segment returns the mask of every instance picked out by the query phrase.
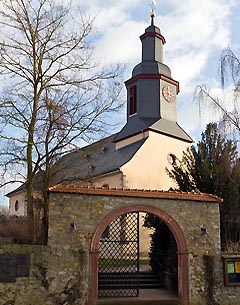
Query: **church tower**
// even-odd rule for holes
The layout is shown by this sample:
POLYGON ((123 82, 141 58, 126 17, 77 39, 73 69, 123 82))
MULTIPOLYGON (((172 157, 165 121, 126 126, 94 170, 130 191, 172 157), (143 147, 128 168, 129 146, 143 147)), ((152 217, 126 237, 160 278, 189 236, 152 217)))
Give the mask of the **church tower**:
POLYGON ((163 47, 166 41, 159 28, 154 23, 154 14, 152 11, 151 16, 151 24, 140 37, 142 44, 142 61, 134 67, 131 78, 125 82, 127 90, 127 123, 115 138, 115 143, 134 136, 147 130, 150 130, 191 143, 192 140, 177 123, 177 96, 179 92, 179 84, 176 80, 172 79, 170 68, 163 63, 163 47))
MULTIPOLYGON (((119 133, 103 139, 97 142, 65 155, 55 164, 51 184, 56 185, 65 181, 77 181, 91 184, 98 187, 105 186, 120 188, 162 190, 167 190, 175 185, 166 172, 166 168, 171 169, 177 159, 181 159, 184 151, 193 141, 183 129, 177 124, 177 96, 179 92, 179 83, 172 78, 170 68, 163 62, 163 48, 166 41, 160 30, 154 23, 154 15, 152 12, 150 25, 140 37, 142 44, 142 58, 140 63, 134 67, 131 78, 125 82, 127 90, 127 122, 119 133)), ((26 183, 7 195, 10 199, 10 213, 20 216, 25 214, 26 183), (17 210, 15 205, 20 206, 17 210)), ((41 185, 41 173, 39 173, 40 180, 35 178, 34 192, 39 192, 41 185)))

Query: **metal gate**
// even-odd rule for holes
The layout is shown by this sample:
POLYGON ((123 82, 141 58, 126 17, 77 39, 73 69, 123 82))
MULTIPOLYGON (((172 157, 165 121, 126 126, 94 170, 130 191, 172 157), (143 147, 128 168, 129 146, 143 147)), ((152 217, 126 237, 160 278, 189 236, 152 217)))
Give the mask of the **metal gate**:
POLYGON ((99 269, 98 278, 98 297, 133 297, 138 296, 139 292, 139 215, 138 211, 133 213, 129 213, 122 215, 113 221, 111 223, 105 230, 102 235, 100 242, 99 248, 98 271, 99 269))

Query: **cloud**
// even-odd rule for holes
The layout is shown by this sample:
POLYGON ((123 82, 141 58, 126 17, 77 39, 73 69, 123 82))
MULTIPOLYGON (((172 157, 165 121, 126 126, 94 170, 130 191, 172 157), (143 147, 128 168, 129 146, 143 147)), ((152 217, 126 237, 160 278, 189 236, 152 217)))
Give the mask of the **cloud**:
POLYGON ((169 62, 170 67, 173 67, 173 70, 172 77, 177 80, 180 80, 180 91, 184 90, 185 91, 190 89, 188 88, 193 86, 191 80, 198 76, 201 70, 205 64, 207 60, 209 54, 208 50, 191 50, 188 52, 184 52, 176 57, 171 59, 169 62))
MULTIPOLYGON (((231 45, 231 26, 232 14, 234 14, 238 5, 238 0, 203 0, 199 1, 193 0, 157 0, 156 18, 155 23, 159 26, 163 35, 165 36, 167 43, 164 47, 164 62, 171 68, 173 78, 180 82, 180 87, 181 91, 179 97, 181 108, 185 108, 186 99, 190 103, 196 85, 202 82, 202 78, 206 76, 206 84, 214 71, 209 70, 210 58, 212 61, 214 52, 222 49, 228 45, 231 45)), ((151 0, 123 0, 119 1, 113 0, 92 0, 84 1, 73 0, 75 5, 79 5, 88 14, 95 16, 94 29, 92 39, 95 46, 95 52, 96 62, 100 61, 105 65, 109 64, 122 63, 127 64, 129 68, 126 72, 124 78, 127 79, 131 76, 131 71, 134 67, 141 59, 141 44, 139 37, 144 31, 150 22, 149 14, 150 10, 149 4, 151 0)), ((214 60, 218 61, 220 59, 215 57, 214 60)))
POLYGON ((167 44, 165 50, 166 58, 173 62, 176 66, 173 65, 173 69, 176 70, 176 75, 183 74, 183 82, 186 78, 187 73, 188 83, 199 74, 207 63, 208 57, 215 48, 223 48, 230 43, 230 16, 234 1, 208 0, 197 1, 193 0, 185 0, 181 1, 181 5, 177 5, 180 1, 174 0, 171 2, 173 9, 170 14, 158 18, 163 30, 164 35, 166 36, 167 44), (182 68, 181 63, 186 58, 186 74, 182 68), (194 66, 194 68, 189 68, 190 66, 194 66))
MULTIPOLYGON (((164 63, 168 65, 172 71, 172 77, 180 82, 180 87, 181 91, 178 97, 178 102, 180 106, 178 111, 180 124, 189 131, 204 127, 204 124, 215 118, 214 113, 210 111, 204 115, 204 119, 199 120, 198 107, 195 101, 193 103, 193 96, 196 86, 200 83, 204 82, 209 84, 213 74, 215 75, 218 71, 211 71, 212 65, 210 60, 220 61, 215 55, 220 50, 231 44, 231 18, 238 1, 233 0, 201 0, 200 2, 195 0, 162 0, 157 2, 156 18, 155 23, 159 27, 167 42, 164 46, 164 63)), ((117 62, 128 64, 129 69, 127 70, 125 79, 131 78, 131 70, 141 59, 141 44, 139 37, 150 23, 148 1, 143 2, 137 1, 92 1, 88 1, 99 10, 97 15, 95 24, 99 34, 95 44, 97 57, 105 63, 109 63, 113 64, 117 62)))
MULTIPOLYGON (((174 78, 180 81, 182 89, 196 80, 198 76, 206 66, 210 55, 217 48, 223 48, 230 43, 230 15, 236 1, 222 0, 201 0, 201 2, 194 0, 172 0, 170 4, 169 1, 162 1, 157 3, 157 14, 155 23, 160 26, 162 34, 166 37, 167 43, 164 47, 165 62, 169 65, 172 70, 174 78), (158 16, 158 10, 162 14, 158 16)), ((141 51, 141 46, 139 37, 148 25, 144 20, 138 20, 137 15, 141 13, 136 9, 141 3, 141 1, 112 1, 89 0, 88 3, 88 8, 98 12, 96 17, 95 24, 99 35, 95 44, 97 57, 107 63, 113 64, 119 62, 131 64, 131 68, 140 61, 141 51)), ((149 1, 145 3, 146 19, 150 8, 148 7, 149 1)))
POLYGON ((136 63, 140 61, 141 53, 141 44, 139 38, 143 28, 144 24, 139 22, 129 20, 119 26, 113 26, 106 31, 100 40, 96 42, 96 53, 97 57, 103 59, 109 63, 112 64, 119 62, 124 63, 129 63, 131 62, 134 66, 134 62, 136 63), (131 29, 131 31, 128 30, 131 29))
MULTIPOLYGON (((7 207, 9 203, 9 200, 5 195, 10 192, 19 187, 22 183, 18 182, 14 182, 16 183, 8 184, 0 188, 0 209, 2 205, 3 206, 7 207)), ((11 173, 7 172, 6 172, 4 176, 4 180, 1 180, 0 182, 18 180, 23 180, 21 175, 15 175, 11 173)))

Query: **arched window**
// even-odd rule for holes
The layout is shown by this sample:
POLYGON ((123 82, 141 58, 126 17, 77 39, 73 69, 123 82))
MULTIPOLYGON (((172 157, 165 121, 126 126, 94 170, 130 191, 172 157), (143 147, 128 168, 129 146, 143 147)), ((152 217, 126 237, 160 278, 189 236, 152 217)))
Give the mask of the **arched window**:
POLYGON ((15 202, 15 211, 18 211, 19 207, 19 201, 17 199, 15 202))

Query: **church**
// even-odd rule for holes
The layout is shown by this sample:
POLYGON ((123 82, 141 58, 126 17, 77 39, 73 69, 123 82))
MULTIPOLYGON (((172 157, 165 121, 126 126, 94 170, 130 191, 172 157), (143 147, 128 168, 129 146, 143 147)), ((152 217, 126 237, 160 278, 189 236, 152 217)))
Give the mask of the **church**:
MULTIPOLYGON (((201 193, 172 191, 174 184, 166 172, 166 168, 170 169, 194 140, 177 124, 177 96, 180 91, 179 83, 172 78, 170 68, 163 63, 163 50, 165 39, 160 30, 154 23, 154 16, 152 12, 150 25, 140 37, 142 44, 142 60, 134 68, 130 79, 125 82, 127 93, 127 122, 120 132, 63 156, 53 167, 49 190, 49 228, 48 245, 21 245, 21 247, 5 245, 0 249, 6 259, 20 261, 21 267, 8 280, 0 281, 0 291, 4 291, 5 302, 11 303, 13 296, 15 305, 50 304, 93 305, 122 304, 123 300, 131 304, 162 304, 207 305, 211 304, 228 305, 238 305, 240 294, 240 256, 221 253, 219 203, 223 201, 214 195, 201 193), (170 238, 165 243, 158 239, 165 249, 173 251, 166 259, 167 265, 153 286, 149 284, 149 270, 141 270, 140 253, 146 251, 140 242, 141 213, 151 215, 159 219, 168 229, 170 238), (170 247, 165 246, 169 240, 170 247)), ((19 216, 26 215, 26 207, 25 184, 7 195, 10 199, 10 214, 19 216)), ((41 199, 41 175, 36 176, 34 188, 34 198, 41 199)))
MULTIPOLYGON (((180 90, 179 83, 172 78, 170 68, 163 63, 163 47, 166 41, 159 28, 154 25, 154 15, 151 16, 151 24, 140 37, 142 44, 142 61, 134 67, 131 78, 125 82, 127 93, 127 122, 120 132, 83 148, 74 151, 62 157, 53 168, 50 184, 52 186, 61 183, 78 183, 82 185, 103 186, 121 188, 155 189, 166 190, 175 185, 166 172, 166 168, 170 169, 177 159, 181 159, 182 153, 193 142, 191 138, 177 123, 177 96, 180 90)), ((25 185, 22 186, 6 195, 10 198, 10 215, 26 215, 25 185)), ((35 184, 35 197, 41 196, 41 185, 37 176, 35 184)))

